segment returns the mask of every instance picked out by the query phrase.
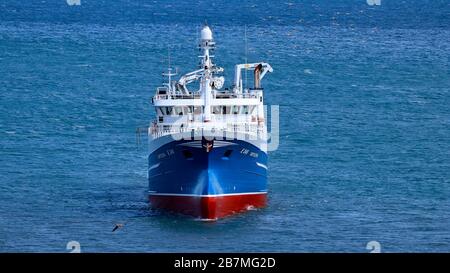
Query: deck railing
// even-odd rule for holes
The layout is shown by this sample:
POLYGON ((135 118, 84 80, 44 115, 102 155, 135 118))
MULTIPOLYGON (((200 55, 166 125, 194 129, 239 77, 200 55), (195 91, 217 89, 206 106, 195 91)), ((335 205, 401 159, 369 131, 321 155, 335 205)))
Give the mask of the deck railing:
POLYGON ((187 124, 178 124, 174 126, 170 125, 158 125, 154 124, 149 127, 149 134, 155 139, 167 135, 182 133, 189 134, 189 133, 193 136, 203 135, 204 132, 210 132, 216 135, 225 137, 232 133, 231 138, 235 134, 240 134, 251 135, 259 137, 264 133, 265 127, 262 125, 247 123, 229 123, 224 126, 216 128, 214 127, 200 127, 202 126, 195 127, 191 126, 187 126, 187 124))
MULTIPOLYGON (((191 94, 156 94, 153 98, 153 100, 160 100, 175 99, 173 100, 182 99, 200 99, 201 95, 198 93, 193 93, 191 94)), ((213 96, 214 99, 225 99, 246 98, 258 98, 258 95, 255 93, 248 93, 238 94, 229 92, 225 93, 223 93, 215 92, 213 96)))

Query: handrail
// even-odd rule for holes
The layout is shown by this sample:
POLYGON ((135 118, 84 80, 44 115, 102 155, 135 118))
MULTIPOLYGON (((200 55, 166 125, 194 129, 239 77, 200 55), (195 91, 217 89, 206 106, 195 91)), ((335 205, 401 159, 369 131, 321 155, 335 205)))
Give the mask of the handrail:
MULTIPOLYGON (((182 94, 166 94, 162 95, 157 93, 154 97, 155 100, 179 99, 200 99, 201 95, 197 93, 195 94, 188 94, 190 95, 182 94)), ((213 98, 218 99, 225 99, 246 98, 258 98, 258 95, 253 93, 242 93, 244 94, 229 93, 223 94, 225 93, 215 93, 213 97, 213 98)))
POLYGON ((149 134, 151 134, 153 138, 158 138, 167 135, 178 133, 194 132, 194 134, 199 131, 203 131, 207 128, 207 131, 218 131, 236 133, 245 133, 243 134, 253 133, 259 136, 264 130, 264 126, 256 124, 242 123, 238 124, 234 123, 228 123, 226 127, 217 128, 213 128, 195 127, 197 128, 189 127, 184 127, 186 124, 174 126, 170 125, 157 125, 153 124, 153 126, 149 127, 149 134))

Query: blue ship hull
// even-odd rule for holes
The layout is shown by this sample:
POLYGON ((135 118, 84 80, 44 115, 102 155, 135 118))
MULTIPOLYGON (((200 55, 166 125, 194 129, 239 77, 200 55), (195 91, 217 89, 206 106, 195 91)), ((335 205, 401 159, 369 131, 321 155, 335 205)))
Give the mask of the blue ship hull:
POLYGON ((267 185, 267 154, 256 146, 247 141, 241 140, 217 140, 209 141, 204 140, 172 140, 155 149, 149 156, 149 196, 151 204, 155 207, 191 215, 205 219, 215 219, 248 209, 250 207, 262 207, 266 205, 267 185))

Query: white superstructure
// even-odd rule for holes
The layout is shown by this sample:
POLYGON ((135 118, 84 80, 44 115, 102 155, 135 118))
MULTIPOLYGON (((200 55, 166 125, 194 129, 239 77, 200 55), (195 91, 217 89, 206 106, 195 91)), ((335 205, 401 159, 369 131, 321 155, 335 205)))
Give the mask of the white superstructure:
POLYGON ((260 83, 267 72, 272 72, 272 68, 267 62, 241 64, 235 65, 235 77, 231 88, 224 88, 225 79, 221 75, 223 68, 216 66, 213 62, 211 53, 214 49, 215 45, 212 32, 208 26, 204 26, 201 32, 200 48, 203 52, 200 69, 193 71, 182 76, 177 80, 172 80, 176 73, 172 73, 171 69, 164 75, 168 77, 168 82, 157 89, 152 101, 156 111, 156 119, 149 128, 149 135, 151 140, 156 140, 163 136, 181 133, 190 133, 197 134, 207 132, 212 132, 219 136, 233 136, 237 133, 256 140, 267 141, 267 131, 264 117, 263 92, 260 83), (253 70, 253 87, 243 86, 242 75, 243 70, 253 70), (187 85, 198 81, 198 89, 190 90, 187 85))

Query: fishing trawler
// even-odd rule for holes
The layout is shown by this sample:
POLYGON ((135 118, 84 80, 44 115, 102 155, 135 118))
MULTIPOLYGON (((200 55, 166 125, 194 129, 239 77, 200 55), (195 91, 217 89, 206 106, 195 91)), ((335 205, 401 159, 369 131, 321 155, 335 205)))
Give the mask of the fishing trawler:
POLYGON ((212 31, 208 26, 204 26, 200 34, 201 64, 199 69, 181 76, 178 80, 172 80, 176 75, 170 67, 168 73, 162 74, 168 78, 168 82, 157 88, 152 103, 156 111, 156 119, 149 125, 149 155, 148 159, 149 197, 150 203, 153 207, 193 216, 205 220, 213 220, 254 208, 264 207, 267 199, 267 130, 265 120, 261 82, 267 72, 272 72, 272 67, 265 62, 239 64, 235 66, 234 84, 229 88, 224 88, 225 79, 221 75, 225 69, 214 64, 212 53, 215 47, 212 31), (253 71, 253 87, 243 86, 242 73, 249 70, 253 71), (187 85, 196 82, 200 85, 197 90, 190 90, 187 85))

